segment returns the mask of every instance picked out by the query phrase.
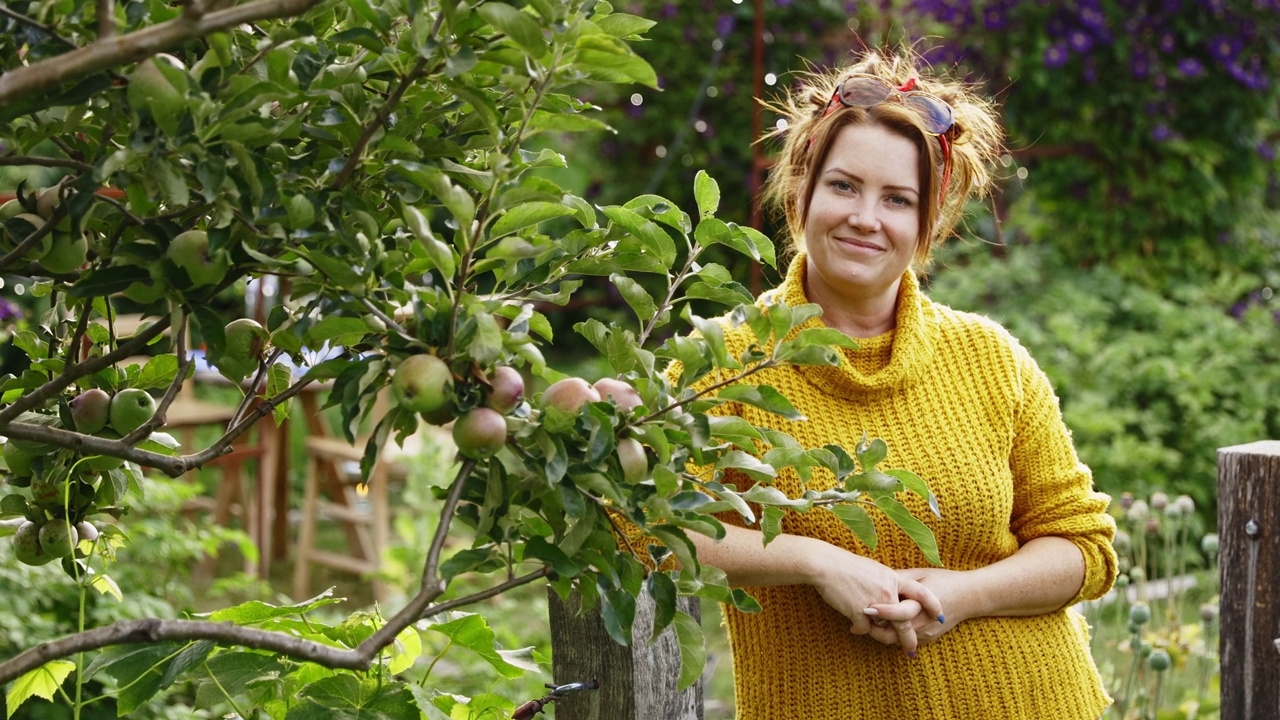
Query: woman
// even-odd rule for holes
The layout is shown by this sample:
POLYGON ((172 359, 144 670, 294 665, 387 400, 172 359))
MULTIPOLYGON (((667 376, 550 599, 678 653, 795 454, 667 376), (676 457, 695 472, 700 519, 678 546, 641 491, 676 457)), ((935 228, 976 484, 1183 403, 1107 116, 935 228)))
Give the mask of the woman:
MULTIPOLYGON (((859 718, 1094 720, 1110 702, 1089 653, 1086 624, 1069 605, 1107 592, 1117 572, 1106 496, 1093 492, 1090 471, 1077 460, 1052 387, 1023 347, 993 321, 938 305, 922 295, 915 273, 928 261, 932 246, 950 234, 966 201, 986 186, 988 165, 999 155, 999 131, 991 107, 960 84, 921 76, 909 58, 870 54, 848 69, 814 77, 777 108, 788 121, 782 153, 768 190, 784 211, 796 254, 783 284, 769 295, 790 305, 817 303, 825 313, 809 325, 833 327, 858 340, 859 350, 845 350, 840 367, 788 367, 752 378, 782 391, 808 420, 792 423, 751 407, 735 408, 746 420, 786 431, 808 448, 835 443, 851 449, 864 433, 887 440, 891 452, 884 466, 911 470, 927 481, 939 500, 940 519, 918 498, 899 495, 936 534, 944 567, 931 567, 909 537, 877 516, 878 546, 870 551, 828 511, 787 515, 783 534, 765 547, 759 532, 727 513, 728 535, 721 541, 694 535, 700 561, 722 568, 733 585, 747 587, 764 609, 755 614, 725 609, 733 656, 738 717, 754 720, 859 718)), ((755 339, 750 330, 725 326, 732 356, 755 339)), ((792 497, 804 490, 796 476, 783 473, 776 485, 792 497)), ((835 482, 815 476, 806 487, 821 491, 835 482)))

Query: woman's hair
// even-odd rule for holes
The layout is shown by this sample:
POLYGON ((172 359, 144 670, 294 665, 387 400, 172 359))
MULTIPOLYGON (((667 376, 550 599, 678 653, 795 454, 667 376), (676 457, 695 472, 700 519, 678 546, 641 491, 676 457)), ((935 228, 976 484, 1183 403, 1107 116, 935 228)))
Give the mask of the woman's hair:
POLYGON ((765 186, 765 199, 782 210, 790 236, 790 250, 803 250, 805 217, 815 188, 811 180, 820 170, 840 130, 849 125, 876 123, 914 143, 920 151, 920 240, 915 263, 920 269, 927 265, 933 247, 952 233, 969 198, 986 196, 990 189, 989 169, 1003 151, 1002 134, 994 106, 963 83, 920 72, 924 64, 909 50, 891 54, 870 50, 848 66, 804 73, 800 82, 779 101, 767 105, 787 122, 765 137, 783 136, 781 153, 765 186), (869 107, 848 107, 839 102, 831 114, 823 115, 842 80, 856 74, 876 76, 899 88, 915 79, 914 89, 937 96, 953 107, 954 125, 950 132, 952 169, 945 198, 939 198, 943 169, 943 154, 940 139, 924 132, 921 117, 903 103, 888 101, 869 107))

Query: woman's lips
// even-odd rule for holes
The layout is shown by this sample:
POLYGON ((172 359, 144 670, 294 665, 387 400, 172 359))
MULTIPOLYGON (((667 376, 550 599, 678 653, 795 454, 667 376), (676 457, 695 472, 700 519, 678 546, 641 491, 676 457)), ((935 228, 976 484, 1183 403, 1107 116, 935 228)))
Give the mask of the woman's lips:
POLYGON ((852 238, 836 237, 838 242, 852 249, 867 252, 880 252, 884 249, 873 243, 852 238))

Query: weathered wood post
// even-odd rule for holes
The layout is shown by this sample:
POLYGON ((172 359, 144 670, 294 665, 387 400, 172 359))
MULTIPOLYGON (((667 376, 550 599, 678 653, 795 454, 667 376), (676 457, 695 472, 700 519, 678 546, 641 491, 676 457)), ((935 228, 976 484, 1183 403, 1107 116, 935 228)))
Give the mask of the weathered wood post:
POLYGON ((1280 608, 1280 441, 1265 441, 1218 449, 1218 519, 1220 540, 1221 584, 1220 615, 1221 717, 1242 720, 1273 720, 1280 716, 1280 608))
MULTIPOLYGON (((622 647, 611 639, 598 612, 578 613, 580 599, 576 592, 564 602, 548 587, 550 624, 552 635, 553 675, 557 684, 595 680, 601 684, 598 690, 577 693, 555 703, 555 717, 559 720, 703 720, 703 697, 701 680, 683 692, 677 692, 680 658, 678 643, 670 626, 652 645, 647 642, 652 633, 654 618, 654 601, 646 591, 637 597, 631 647, 622 647)), ((677 602, 678 609, 700 619, 698 598, 680 597, 677 602)))

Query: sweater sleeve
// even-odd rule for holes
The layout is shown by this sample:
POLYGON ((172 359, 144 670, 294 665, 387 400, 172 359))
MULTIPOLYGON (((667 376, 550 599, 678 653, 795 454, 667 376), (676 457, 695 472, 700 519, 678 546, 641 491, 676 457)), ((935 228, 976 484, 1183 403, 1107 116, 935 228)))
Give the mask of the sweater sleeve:
POLYGON ((1081 550, 1085 563, 1085 579, 1077 595, 1069 604, 1100 597, 1110 589, 1118 573, 1118 560, 1111 543, 1115 533, 1115 521, 1107 512, 1110 497, 1094 490, 1091 471, 1078 458, 1060 410, 1058 399, 1047 378, 1023 347, 1014 343, 1015 360, 1019 366, 1020 401, 1014 423, 1013 449, 1010 462, 1015 485, 1011 530, 1022 544, 1039 537, 1056 536, 1069 540, 1081 550))

